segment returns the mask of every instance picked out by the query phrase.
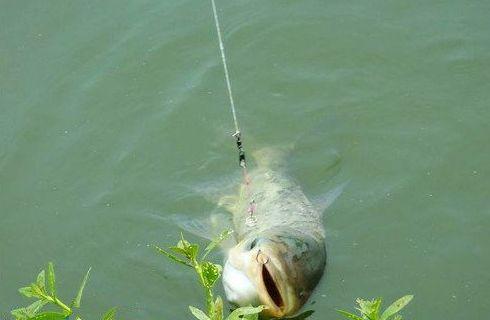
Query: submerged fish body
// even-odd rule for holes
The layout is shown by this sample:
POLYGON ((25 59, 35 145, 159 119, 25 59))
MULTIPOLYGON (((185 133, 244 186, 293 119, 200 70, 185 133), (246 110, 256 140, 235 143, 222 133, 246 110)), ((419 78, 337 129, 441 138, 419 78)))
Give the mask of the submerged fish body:
POLYGON ((237 244, 228 251, 223 274, 223 283, 228 300, 238 305, 261 304, 266 306, 265 314, 275 317, 283 317, 295 314, 306 302, 323 274, 326 262, 325 233, 321 219, 322 215, 306 197, 299 186, 279 171, 275 171, 263 166, 250 173, 251 186, 243 184, 238 199, 226 206, 233 214, 233 219, 237 244))

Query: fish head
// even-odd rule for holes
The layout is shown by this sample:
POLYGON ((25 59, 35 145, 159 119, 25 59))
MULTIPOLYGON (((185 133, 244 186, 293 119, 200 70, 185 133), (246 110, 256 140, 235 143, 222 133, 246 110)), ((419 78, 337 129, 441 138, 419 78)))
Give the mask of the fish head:
POLYGON ((287 228, 268 230, 252 235, 241 241, 234 247, 229 250, 223 273, 223 282, 226 295, 229 301, 241 306, 252 304, 261 304, 265 306, 264 314, 273 317, 283 317, 293 315, 302 307, 309 297, 323 274, 326 262, 326 252, 323 237, 316 237, 287 228))

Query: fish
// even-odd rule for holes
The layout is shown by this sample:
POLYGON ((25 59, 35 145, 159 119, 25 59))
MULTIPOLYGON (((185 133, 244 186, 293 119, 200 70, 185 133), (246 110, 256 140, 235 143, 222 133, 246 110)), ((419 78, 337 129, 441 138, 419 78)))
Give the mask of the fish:
POLYGON ((237 306, 262 305, 266 308, 261 313, 267 317, 282 318, 295 315, 309 299, 324 273, 326 266, 327 256, 325 240, 325 230, 322 217, 326 208, 331 205, 340 194, 348 182, 342 184, 328 193, 314 204, 307 198, 299 184, 286 173, 285 166, 288 151, 280 148, 264 148, 254 153, 255 165, 253 169, 246 173, 245 181, 241 184, 235 194, 224 196, 217 200, 218 206, 232 214, 230 218, 217 214, 210 215, 208 222, 192 221, 178 223, 181 227, 195 234, 209 239, 213 238, 211 229, 222 230, 230 225, 233 230, 234 239, 224 244, 225 258, 222 280, 227 300, 237 306))
POLYGON ((228 196, 221 200, 220 204, 232 213, 236 244, 227 251, 222 280, 227 300, 236 306, 257 305, 265 305, 264 316, 282 318, 296 314, 308 300, 324 273, 326 266, 327 256, 325 240, 325 231, 322 219, 322 211, 338 197, 345 185, 341 185, 327 195, 322 206, 315 206, 306 196, 299 185, 281 169, 283 153, 273 149, 266 149, 256 153, 257 167, 247 173, 246 181, 241 185, 238 196, 228 196))

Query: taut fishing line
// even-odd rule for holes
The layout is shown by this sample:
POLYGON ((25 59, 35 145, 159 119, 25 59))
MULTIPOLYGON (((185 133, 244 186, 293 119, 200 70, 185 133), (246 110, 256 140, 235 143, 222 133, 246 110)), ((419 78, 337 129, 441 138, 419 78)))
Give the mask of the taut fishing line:
MULTIPOLYGON (((232 137, 235 137, 239 155, 239 164, 243 171, 247 194, 250 195, 250 187, 251 181, 248 175, 246 165, 245 154, 242 141, 241 140, 241 134, 238 123, 231 85, 224 47, 219 19, 216 7, 215 0, 211 0, 214 20, 218 39, 221 58, 223 66, 228 95, 235 128, 235 132, 232 137)), ((256 208, 255 201, 252 199, 247 211, 249 215, 246 220, 246 225, 252 226, 256 224, 256 219, 254 215, 256 208)))
POLYGON ((220 52, 223 66, 226 85, 229 98, 230 106, 233 118, 235 128, 235 132, 233 135, 236 139, 237 145, 239 152, 239 163, 242 168, 246 168, 245 155, 241 138, 241 134, 238 123, 231 85, 226 58, 224 45, 222 37, 220 25, 216 7, 215 0, 211 0, 212 5, 213 13, 218 39, 220 52))

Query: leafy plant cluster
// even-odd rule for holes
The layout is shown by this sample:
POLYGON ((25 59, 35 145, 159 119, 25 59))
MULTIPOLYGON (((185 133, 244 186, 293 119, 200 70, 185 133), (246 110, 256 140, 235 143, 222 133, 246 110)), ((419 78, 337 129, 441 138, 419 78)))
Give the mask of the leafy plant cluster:
MULTIPOLYGON (((188 242, 181 234, 181 238, 175 246, 171 246, 166 249, 154 246, 157 251, 172 260, 182 265, 193 269, 197 275, 200 285, 204 289, 206 312, 193 306, 189 306, 190 312, 199 320, 258 320, 260 311, 264 310, 265 306, 255 307, 251 306, 241 307, 234 310, 225 318, 223 308, 223 301, 221 297, 214 294, 214 288, 222 273, 222 266, 207 260, 209 254, 223 241, 230 236, 231 231, 225 231, 214 240, 208 244, 201 255, 199 245, 188 242)), ((26 297, 37 300, 25 307, 12 310, 11 314, 18 320, 64 320, 69 319, 82 320, 81 316, 75 313, 75 309, 79 309, 84 289, 90 274, 90 267, 84 277, 75 298, 68 304, 62 301, 57 294, 55 280, 55 275, 53 263, 49 262, 46 271, 42 270, 37 276, 36 281, 25 287, 20 288, 19 292, 26 297), (48 311, 43 310, 46 305, 52 305, 48 311)), ((351 320, 402 320, 402 316, 398 313, 412 300, 413 295, 406 295, 393 303, 381 313, 382 298, 378 298, 371 300, 356 299, 359 315, 342 310, 336 310, 342 315, 351 320)), ((112 308, 103 315, 101 320, 115 320, 116 309, 112 308)), ((313 313, 308 311, 293 319, 305 319, 313 313)))
MULTIPOLYGON (((70 304, 63 302, 57 294, 56 288, 54 266, 52 262, 48 262, 47 271, 43 270, 37 276, 36 281, 25 287, 20 288, 19 292, 26 297, 35 299, 37 300, 25 307, 12 310, 11 313, 17 320, 62 320, 66 319, 74 314, 74 308, 79 309, 83 292, 89 276, 91 268, 89 268, 84 277, 77 293, 75 297, 70 304), (58 311, 45 311, 41 312, 45 305, 52 305, 58 311)), ((102 320, 114 320, 115 316, 115 308, 108 311, 102 318, 102 320)), ((82 318, 77 314, 75 320, 82 320, 82 318)))
MULTIPOLYGON (((166 250, 156 246, 157 251, 174 261, 180 264, 194 269, 198 277, 199 281, 205 292, 206 302, 206 312, 193 306, 188 306, 191 312, 198 320, 221 320, 225 319, 223 313, 223 299, 219 296, 215 297, 213 289, 222 272, 222 266, 206 260, 210 252, 231 234, 230 230, 222 233, 205 248, 202 255, 199 255, 199 246, 188 242, 182 235, 176 246, 171 246, 166 250)), ((231 312, 226 318, 226 320, 238 320, 242 319, 251 320, 258 320, 258 315, 264 308, 264 306, 252 307, 254 306, 247 306, 238 308, 231 312)))
POLYGON ((403 319, 399 312, 413 299, 413 295, 407 295, 400 298, 394 302, 387 308, 381 313, 380 311, 382 302, 382 298, 376 298, 372 300, 365 300, 358 298, 356 301, 359 307, 355 309, 359 310, 360 316, 343 310, 336 310, 347 318, 353 320, 401 320, 403 319))

